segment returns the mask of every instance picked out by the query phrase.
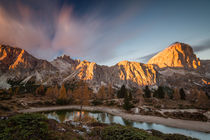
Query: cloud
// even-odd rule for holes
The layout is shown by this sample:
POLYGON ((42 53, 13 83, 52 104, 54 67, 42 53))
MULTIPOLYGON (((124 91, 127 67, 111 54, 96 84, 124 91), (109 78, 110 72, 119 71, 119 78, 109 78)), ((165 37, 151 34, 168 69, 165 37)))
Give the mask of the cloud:
POLYGON ((196 45, 192 46, 195 53, 196 53, 210 49, 210 39, 203 41, 200 45, 196 45))
MULTIPOLYGON (((104 16, 100 14, 105 11, 100 11, 98 8, 81 16, 75 16, 75 12, 74 5, 62 4, 59 7, 56 2, 54 3, 39 3, 32 0, 32 3, 25 1, 25 3, 18 2, 14 3, 9 7, 7 2, 1 4, 0 9, 0 43, 7 44, 25 49, 34 56, 39 58, 51 60, 62 52, 73 57, 80 58, 103 63, 108 61, 116 57, 116 53, 121 45, 127 41, 138 36, 142 31, 138 28, 129 29, 129 26, 126 26, 137 13, 140 7, 134 3, 127 6, 125 3, 123 12, 119 10, 115 11, 115 16, 109 17, 109 15, 104 16), (13 9, 11 11, 7 9, 13 9)), ((120 10, 122 7, 118 7, 120 10)))
POLYGON ((142 57, 136 58, 136 60, 144 63, 147 63, 149 60, 150 59, 154 56, 160 52, 156 52, 154 53, 153 53, 146 55, 142 57))
MULTIPOLYGON (((21 47, 24 49, 30 50, 32 51, 41 48, 45 48, 48 46, 50 46, 50 42, 44 31, 39 27, 35 27, 29 22, 25 20, 23 20, 21 21, 14 18, 12 18, 6 13, 2 7, 0 7, 0 32, 1 30, 0 39, 1 43, 9 44, 12 45, 16 46, 21 47)), ((26 15, 29 16, 30 12, 26 15)))
MULTIPOLYGON (((207 40, 206 40, 202 42, 198 45, 194 45, 192 46, 194 53, 196 53, 204 51, 210 49, 210 39, 209 39, 207 40)), ((136 58, 135 60, 145 63, 146 63, 154 56, 159 53, 159 51, 157 52, 146 55, 145 56, 136 58)))

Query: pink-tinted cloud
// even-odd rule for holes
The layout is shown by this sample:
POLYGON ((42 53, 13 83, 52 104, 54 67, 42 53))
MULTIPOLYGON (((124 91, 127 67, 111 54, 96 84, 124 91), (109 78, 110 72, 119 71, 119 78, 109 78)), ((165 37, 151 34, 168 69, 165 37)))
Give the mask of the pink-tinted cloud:
POLYGON ((127 10, 120 14, 115 18, 109 21, 98 16, 97 17, 97 12, 91 13, 86 14, 80 18, 73 16, 73 8, 70 6, 65 6, 58 10, 52 9, 52 11, 58 11, 53 13, 52 14, 53 18, 52 23, 49 23, 36 22, 36 17, 38 22, 39 21, 33 10, 26 6, 22 4, 18 4, 17 8, 20 16, 21 17, 15 18, 6 12, 8 11, 1 7, 0 8, 0 39, 1 43, 5 43, 25 49, 35 56, 40 58, 47 59, 51 59, 55 57, 60 51, 64 53, 73 57, 78 57, 91 60, 92 61, 100 62, 109 60, 115 57, 116 48, 120 46, 124 42, 138 35, 139 31, 138 30, 132 31, 126 31, 126 27, 120 27, 122 23, 129 21, 130 16, 135 13, 138 9, 131 6, 133 9, 128 8, 127 10), (53 24, 53 36, 49 35, 49 30, 45 30, 48 24, 53 24), (123 33, 124 30, 127 33, 123 33))

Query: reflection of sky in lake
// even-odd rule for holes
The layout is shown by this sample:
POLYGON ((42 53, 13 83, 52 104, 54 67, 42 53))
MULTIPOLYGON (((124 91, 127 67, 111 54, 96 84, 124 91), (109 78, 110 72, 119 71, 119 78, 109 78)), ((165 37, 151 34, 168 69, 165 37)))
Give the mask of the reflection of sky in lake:
MULTIPOLYGON (((86 114, 92 117, 101 122, 109 124, 111 123, 115 123, 128 126, 132 126, 138 128, 146 130, 150 129, 154 129, 160 131, 164 133, 176 133, 185 135, 201 139, 202 140, 210 140, 210 134, 197 131, 183 129, 170 127, 164 125, 152 123, 148 123, 142 122, 144 123, 126 120, 121 117, 117 116, 114 116, 110 114, 98 112, 82 112, 82 117, 85 113, 86 114)), ((56 120, 59 122, 64 122, 75 119, 74 118, 74 116, 79 116, 81 112, 77 111, 65 111, 65 110, 63 111, 48 112, 44 113, 48 118, 56 120)))

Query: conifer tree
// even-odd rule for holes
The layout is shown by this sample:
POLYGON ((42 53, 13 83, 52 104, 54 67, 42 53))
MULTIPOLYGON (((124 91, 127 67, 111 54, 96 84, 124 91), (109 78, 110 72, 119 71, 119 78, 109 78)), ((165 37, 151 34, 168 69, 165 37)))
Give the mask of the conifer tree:
POLYGON ((154 97, 161 99, 163 99, 165 96, 165 92, 164 92, 162 87, 160 85, 156 91, 155 90, 154 97))
POLYGON ((58 98, 62 100, 67 100, 67 95, 66 90, 64 85, 63 83, 59 91, 59 97, 58 98))
POLYGON ((186 96, 183 88, 181 88, 179 92, 181 100, 185 100, 186 98, 186 96))
POLYGON ((37 88, 35 93, 37 94, 35 95, 44 95, 45 93, 44 86, 43 85, 39 85, 41 86, 37 88))
POLYGON ((51 87, 47 88, 47 90, 45 94, 46 96, 50 97, 54 97, 53 94, 53 89, 54 88, 51 87))
POLYGON ((59 90, 57 84, 54 88, 54 94, 56 95, 54 95, 57 99, 59 96, 59 90))
POLYGON ((151 92, 148 86, 146 86, 144 90, 145 96, 146 98, 150 98, 151 96, 151 92))
POLYGON ((88 105, 91 93, 86 83, 80 82, 78 88, 74 91, 73 96, 74 94, 74 99, 76 99, 80 105, 80 120, 81 118, 81 114, 83 105, 88 105))
POLYGON ((178 100, 180 99, 180 96, 178 88, 175 88, 173 94, 173 99, 178 100))
POLYGON ((118 92, 117 95, 118 98, 124 98, 125 94, 127 94, 127 90, 125 86, 126 85, 122 85, 122 86, 118 92))
POLYGON ((108 89, 108 94, 107 98, 111 99, 114 98, 114 92, 111 84, 109 84, 108 89))
POLYGON ((128 97, 133 95, 131 95, 131 94, 127 92, 127 94, 126 92, 124 98, 123 102, 124 100, 123 108, 127 110, 129 110, 133 107, 132 106, 130 102, 132 98, 133 97, 128 97), (129 94, 130 94, 130 95, 129 96, 129 94))
POLYGON ((102 100, 106 99, 106 95, 105 88, 104 86, 101 86, 98 92, 98 93, 97 97, 98 95, 98 99, 102 100))

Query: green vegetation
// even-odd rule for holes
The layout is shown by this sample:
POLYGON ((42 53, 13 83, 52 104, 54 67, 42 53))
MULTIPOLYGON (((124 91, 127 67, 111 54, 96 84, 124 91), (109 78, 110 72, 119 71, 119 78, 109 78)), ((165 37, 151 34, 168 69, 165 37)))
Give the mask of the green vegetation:
POLYGON ((186 98, 186 96, 183 88, 181 88, 179 92, 180 94, 181 100, 185 100, 186 98))
POLYGON ((163 87, 159 86, 158 88, 154 93, 154 97, 161 99, 163 99, 165 97, 165 93, 163 89, 163 87))
POLYGON ((98 99, 94 99, 91 103, 93 104, 91 105, 97 106, 98 105, 102 105, 104 103, 102 101, 98 99))
POLYGON ((167 86, 164 86, 163 89, 164 93, 165 91, 165 96, 168 96, 169 99, 173 99, 174 90, 171 88, 167 86))
POLYGON ((122 86, 118 92, 117 95, 118 98, 124 98, 125 94, 127 94, 127 90, 125 86, 126 85, 122 85, 122 86))
POLYGON ((157 137, 155 137, 151 135, 147 132, 146 131, 131 127, 129 127, 118 125, 113 125, 106 127, 102 130, 101 135, 102 140, 161 140, 157 137))
POLYGON ((198 140, 195 138, 193 138, 178 134, 164 134, 159 131, 155 130, 151 130, 153 136, 155 136, 160 138, 164 140, 198 140))
POLYGON ((130 93, 125 93, 124 97, 124 101, 123 108, 126 110, 131 110, 129 109, 133 108, 133 106, 131 102, 132 98, 132 94, 130 93))
MULTIPOLYGON (((98 122, 93 118, 86 114, 81 118, 78 116, 74 117, 74 121, 78 121, 82 124, 78 126, 73 126, 66 123, 59 123, 54 120, 47 119, 47 118, 40 114, 19 114, 14 116, 10 117, 6 120, 0 120, 0 139, 3 140, 61 140, 67 140, 71 139, 76 140, 96 139, 107 140, 197 140, 192 138, 177 134, 164 134, 156 130, 150 130, 150 132, 140 129, 136 128, 129 126, 124 126, 117 124, 113 124, 109 125, 98 122), (85 125, 84 124, 93 128, 90 133, 80 126, 85 125), (74 130, 79 131, 84 133, 84 135, 79 135, 74 130)), ((64 113, 66 111, 60 111, 60 113, 64 113)), ((125 121, 126 124, 131 122, 128 122, 125 121)), ((66 117, 60 117, 64 119, 66 117)), ((62 115, 65 116, 65 114, 62 115)))
POLYGON ((148 86, 146 86, 144 90, 144 97, 146 98, 150 98, 151 96, 151 92, 148 86))
POLYGON ((28 139, 33 140, 48 139, 49 134, 47 122, 47 119, 43 116, 39 114, 21 114, 14 116, 6 120, 1 120, 0 123, 0 139, 3 140, 30 140, 28 139))

